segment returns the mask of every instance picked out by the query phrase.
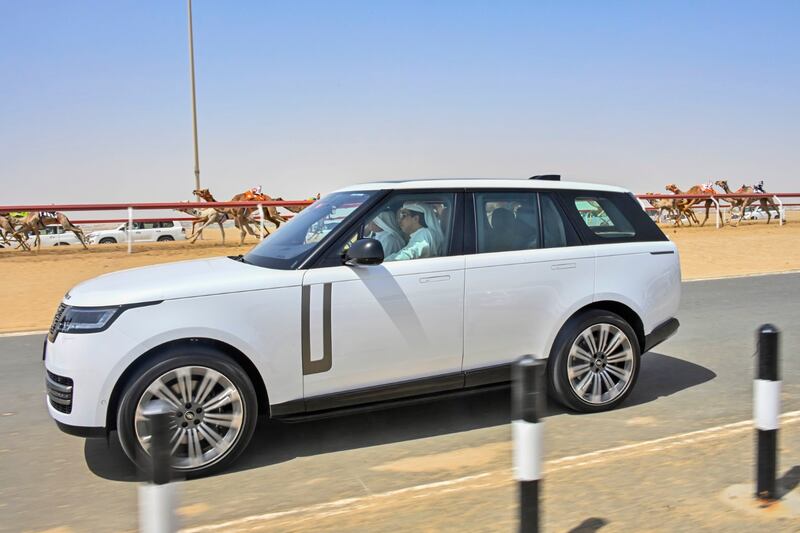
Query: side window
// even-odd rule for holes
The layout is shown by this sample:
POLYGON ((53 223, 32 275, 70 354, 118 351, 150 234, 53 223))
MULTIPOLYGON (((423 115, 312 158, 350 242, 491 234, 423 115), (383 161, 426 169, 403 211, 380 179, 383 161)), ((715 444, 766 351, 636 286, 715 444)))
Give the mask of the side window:
POLYGON ((147 222, 142 224, 142 229, 153 229, 158 226, 157 225, 158 223, 151 222, 147 222))
POLYGON ((572 246, 579 245, 580 241, 575 231, 569 222, 565 217, 552 194, 548 193, 540 193, 540 203, 542 214, 543 235, 544 247, 548 248, 572 246))
POLYGON ((394 193, 372 210, 362 219, 354 232, 342 239, 325 262, 326 266, 335 264, 355 241, 361 238, 372 238, 380 241, 384 251, 385 262, 448 256, 451 252, 451 245, 454 226, 455 204, 456 193, 432 191, 410 193, 394 193))
POLYGON ((383 247, 386 262, 447 256, 450 248, 455 208, 455 194, 435 191, 420 193, 397 193, 391 196, 381 205, 366 217, 361 230, 361 237, 370 237, 379 240, 383 247))
POLYGON ((475 194, 475 207, 477 219, 477 253, 487 253, 520 250, 535 249, 540 247, 539 236, 539 217, 537 196, 535 192, 521 191, 523 192, 488 192, 475 194))
POLYGON ((610 198, 599 196, 577 196, 574 200, 574 204, 580 215, 581 220, 596 236, 603 238, 628 238, 636 236, 636 231, 631 223, 610 198))

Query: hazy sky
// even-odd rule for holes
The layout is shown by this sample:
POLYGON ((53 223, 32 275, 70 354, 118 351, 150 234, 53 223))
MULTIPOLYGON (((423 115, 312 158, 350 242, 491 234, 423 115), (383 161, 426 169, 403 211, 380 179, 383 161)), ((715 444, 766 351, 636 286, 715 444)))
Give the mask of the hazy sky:
MULTIPOLYGON (((565 178, 618 184, 640 192, 661 190, 668 181, 687 187, 710 178, 727 178, 735 185, 764 178, 769 190, 800 190, 800 2, 482 1, 238 1, 194 0, 194 21, 202 184, 223 200, 257 183, 273 196, 301 197, 362 181, 423 177, 525 177, 537 173, 561 173, 565 178)), ((167 201, 188 199, 194 184, 185 0, 75 1, 0 0, 0 204, 42 202, 167 201)))

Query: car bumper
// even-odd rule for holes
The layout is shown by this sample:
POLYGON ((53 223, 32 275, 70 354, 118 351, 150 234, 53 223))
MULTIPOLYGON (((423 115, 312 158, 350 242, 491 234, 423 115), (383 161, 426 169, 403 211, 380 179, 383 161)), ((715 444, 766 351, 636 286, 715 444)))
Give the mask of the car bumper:
POLYGON ((645 345, 643 353, 646 353, 672 336, 678 329, 680 324, 678 320, 673 317, 655 327, 651 333, 645 336, 645 345))
POLYGON ((66 433, 81 435, 104 432, 107 420, 107 412, 113 388, 124 367, 118 355, 127 353, 132 347, 133 342, 122 333, 124 328, 115 326, 103 332, 87 334, 73 334, 59 333, 54 341, 46 340, 44 347, 45 384, 47 389, 46 401, 49 414, 66 433), (85 429, 69 430, 70 427, 85 429))

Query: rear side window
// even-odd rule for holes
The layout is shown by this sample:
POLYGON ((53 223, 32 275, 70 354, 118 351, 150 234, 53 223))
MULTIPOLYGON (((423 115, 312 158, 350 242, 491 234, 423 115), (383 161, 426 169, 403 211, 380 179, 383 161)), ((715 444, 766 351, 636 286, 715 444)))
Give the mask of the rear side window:
POLYGON ((668 239, 649 217, 631 194, 602 191, 581 191, 563 190, 558 192, 558 196, 568 217, 586 245, 620 242, 634 242, 663 241, 668 239))
POLYGON ((477 218, 477 253, 486 253, 533 249, 539 248, 539 218, 537 197, 536 192, 491 192, 475 194, 475 206, 477 218))
POLYGON ((629 238, 636 236, 636 231, 631 223, 614 204, 612 199, 594 196, 578 196, 573 200, 575 207, 578 211, 584 224, 596 235, 602 238, 629 238))

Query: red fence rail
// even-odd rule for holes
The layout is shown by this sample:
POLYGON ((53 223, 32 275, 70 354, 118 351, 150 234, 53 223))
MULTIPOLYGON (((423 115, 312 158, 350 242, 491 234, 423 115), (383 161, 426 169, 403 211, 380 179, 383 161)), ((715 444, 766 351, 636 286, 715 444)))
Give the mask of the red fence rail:
POLYGON ((253 201, 229 202, 172 202, 150 203, 119 203, 97 204, 41 204, 0 206, 0 212, 62 211, 66 212, 75 211, 103 211, 126 210, 130 208, 137 210, 172 210, 194 208, 201 209, 213 207, 220 208, 245 207, 256 208, 260 205, 265 207, 300 206, 310 205, 312 201, 304 200, 296 201, 267 201, 263 202, 253 201))

